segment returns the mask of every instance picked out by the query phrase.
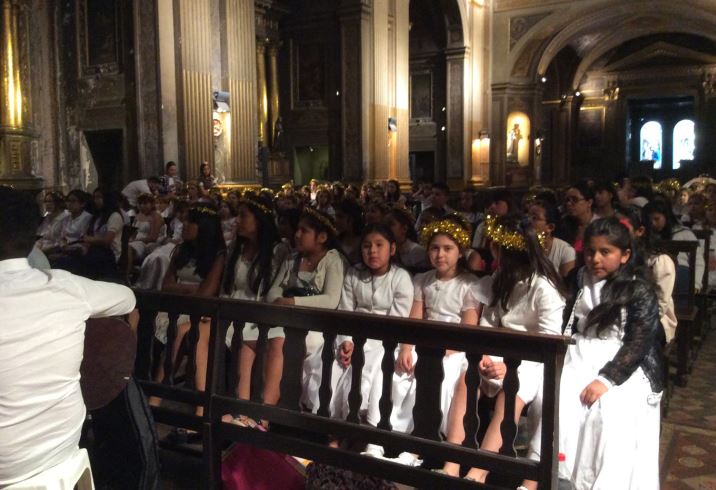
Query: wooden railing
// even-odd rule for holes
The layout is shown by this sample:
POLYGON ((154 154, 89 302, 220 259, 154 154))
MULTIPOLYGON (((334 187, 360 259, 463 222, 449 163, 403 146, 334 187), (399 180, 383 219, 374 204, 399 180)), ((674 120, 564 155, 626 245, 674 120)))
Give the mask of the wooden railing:
MULTIPOLYGON (((165 359, 165 383, 142 381, 146 394, 204 407, 204 413, 201 417, 161 407, 154 410, 156 421, 202 431, 207 484, 208 488, 221 488, 221 449, 225 440, 242 442, 344 468, 360 468, 360 472, 423 488, 498 488, 451 477, 422 468, 412 468, 328 446, 320 437, 329 435, 383 445, 387 452, 411 451, 432 462, 453 461, 468 467, 480 467, 500 475, 537 480, 543 489, 556 489, 559 379, 568 340, 562 336, 533 335, 502 329, 460 327, 452 324, 222 299, 210 299, 136 291, 141 317, 139 342, 150 342, 154 314, 158 311, 170 312, 168 345, 172 345, 176 332, 176 320, 179 313, 191 315, 190 343, 196 346, 200 317, 211 318, 211 334, 206 389, 203 393, 173 385, 170 374, 174 371, 171 359, 165 359), (483 354, 504 356, 507 369, 503 388, 507 395, 505 414, 513 414, 518 387, 517 368, 523 359, 544 364, 541 460, 537 462, 516 455, 514 444, 517 428, 514 417, 506 415, 501 427, 504 444, 499 454, 477 449, 476 436, 481 422, 477 414, 477 394, 480 382, 477 365, 483 354), (232 320, 236 324, 251 322, 261 325, 256 358, 260 360, 265 349, 267 330, 271 325, 285 328, 284 363, 279 406, 264 405, 255 397, 251 400, 237 400, 225 380, 225 331, 232 320), (469 363, 466 380, 469 395, 464 424, 467 436, 462 446, 440 442, 439 427, 441 422, 440 393, 445 349, 464 351, 469 363), (419 358, 415 370, 417 386, 413 433, 409 435, 390 431, 391 385, 394 367, 393 352, 399 342, 415 344, 419 358), (378 428, 359 423, 361 369, 364 363, 363 346, 367 338, 382 340, 386 354, 382 363, 383 381, 378 428), (328 418, 328 409, 331 393, 330 377, 334 358, 333 344, 337 334, 352 335, 355 346, 352 358, 353 381, 349 399, 350 414, 347 421, 328 418), (322 378, 318 415, 304 412, 299 405, 306 336, 309 331, 322 331, 324 339, 322 378), (238 413, 271 422, 270 431, 262 432, 221 422, 221 416, 228 413, 238 413)), ((191 348, 186 379, 192 379, 195 366, 191 348)), ((140 345, 138 351, 146 354, 152 350, 140 345)), ((241 328, 235 328, 235 335, 241 335, 241 328)))

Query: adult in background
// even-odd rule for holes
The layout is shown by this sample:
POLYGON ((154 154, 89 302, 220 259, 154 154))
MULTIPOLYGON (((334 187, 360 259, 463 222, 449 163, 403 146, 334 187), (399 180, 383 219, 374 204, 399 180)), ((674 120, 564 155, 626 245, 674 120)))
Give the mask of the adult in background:
POLYGON ((210 166, 208 162, 204 161, 200 166, 200 170, 198 180, 199 189, 200 193, 203 197, 209 197, 211 189, 217 186, 217 181, 216 177, 212 175, 210 166))
POLYGON ((31 196, 3 186, 0 192, 0 283, 0 487, 25 480, 62 462, 71 456, 77 449, 86 412, 80 388, 80 365, 83 357, 85 322, 88 318, 129 314, 136 304, 132 290, 120 285, 92 281, 61 270, 42 271, 31 268, 26 258, 33 246, 40 217, 38 206, 31 196))
POLYGON ((137 208, 137 201, 140 196, 144 194, 156 194, 160 188, 161 182, 159 178, 154 176, 144 179, 136 180, 129 183, 121 192, 127 199, 132 208, 137 208))
POLYGON ((165 166, 165 174, 160 179, 160 185, 158 189, 159 194, 162 195, 167 194, 172 195, 176 195, 177 188, 181 186, 181 181, 178 177, 178 169, 177 164, 173 161, 168 161, 165 166))

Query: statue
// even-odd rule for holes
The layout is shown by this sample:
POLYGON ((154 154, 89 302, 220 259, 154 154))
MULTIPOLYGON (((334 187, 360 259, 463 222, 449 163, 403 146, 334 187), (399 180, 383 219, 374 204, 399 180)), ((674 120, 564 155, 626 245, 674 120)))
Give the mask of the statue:
POLYGON ((507 162, 518 163, 519 159, 519 143, 522 138, 521 131, 519 125, 519 123, 515 123, 512 129, 508 132, 507 151, 507 162))
POLYGON ((281 117, 278 117, 275 122, 273 135, 272 142, 272 150, 275 152, 282 152, 284 143, 284 134, 281 117))

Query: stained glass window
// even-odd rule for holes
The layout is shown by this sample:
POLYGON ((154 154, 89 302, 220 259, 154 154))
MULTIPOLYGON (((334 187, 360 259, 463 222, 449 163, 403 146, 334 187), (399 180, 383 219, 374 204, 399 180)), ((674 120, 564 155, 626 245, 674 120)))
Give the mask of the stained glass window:
POLYGON ((653 161, 653 167, 657 169, 661 168, 662 158, 662 128, 661 124, 655 121, 649 121, 644 124, 640 131, 640 161, 653 161))
POLYGON ((695 123, 691 120, 685 119, 678 122, 674 128, 673 135, 673 169, 679 169, 683 160, 694 160, 695 140, 695 123))

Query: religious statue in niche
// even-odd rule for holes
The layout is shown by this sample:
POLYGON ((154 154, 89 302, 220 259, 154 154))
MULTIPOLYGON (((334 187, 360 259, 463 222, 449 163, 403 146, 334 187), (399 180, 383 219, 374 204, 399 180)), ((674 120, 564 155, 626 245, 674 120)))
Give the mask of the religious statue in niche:
POLYGON ((512 129, 508 131, 507 146, 507 162, 514 163, 518 163, 519 159, 519 147, 522 136, 519 123, 515 123, 512 129))
POLYGON ((275 152, 283 152, 284 142, 284 134, 282 120, 280 116, 276 119, 273 132, 272 145, 271 149, 275 152))

